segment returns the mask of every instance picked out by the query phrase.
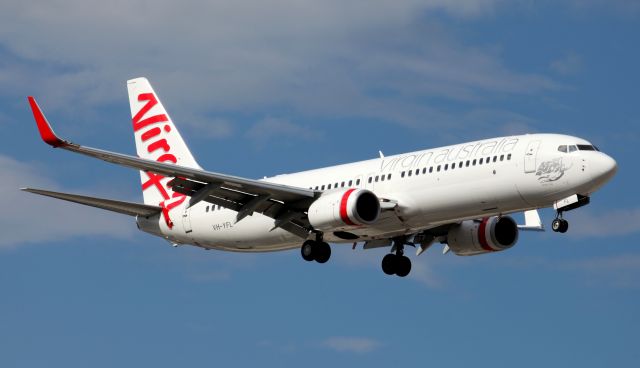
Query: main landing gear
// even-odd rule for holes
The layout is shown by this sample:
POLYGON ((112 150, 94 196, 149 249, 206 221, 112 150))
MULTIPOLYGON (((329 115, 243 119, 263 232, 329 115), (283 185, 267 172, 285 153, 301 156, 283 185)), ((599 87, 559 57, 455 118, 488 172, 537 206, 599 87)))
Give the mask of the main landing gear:
POLYGON ((411 269, 411 262, 409 258, 404 255, 404 244, 401 242, 397 242, 394 246, 395 250, 395 255, 393 252, 385 256, 382 261, 382 269, 385 274, 390 275, 396 275, 400 277, 405 277, 410 273, 411 269))
POLYGON ((568 231, 569 225, 568 221, 562 218, 562 212, 558 211, 557 216, 553 221, 552 224, 552 230, 555 232, 565 233, 568 231))
POLYGON ((319 263, 326 263, 329 259, 331 255, 331 249, 328 243, 325 242, 320 239, 316 240, 308 240, 304 242, 301 248, 301 254, 303 259, 307 261, 312 261, 314 260, 319 263))

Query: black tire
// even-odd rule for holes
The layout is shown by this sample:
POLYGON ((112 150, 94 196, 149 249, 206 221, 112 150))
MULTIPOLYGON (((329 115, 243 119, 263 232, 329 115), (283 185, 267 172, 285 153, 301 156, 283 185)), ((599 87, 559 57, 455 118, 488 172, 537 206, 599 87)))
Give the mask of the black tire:
POLYGON ((561 220, 561 225, 559 231, 561 233, 565 233, 567 232, 569 228, 569 224, 567 220, 561 220))
POLYGON ((315 241, 311 240, 306 240, 303 244, 301 248, 301 252, 302 258, 306 261, 312 261, 315 259, 316 247, 315 241))
POLYGON ((394 254, 388 254, 383 257, 382 264, 381 262, 383 272, 388 275, 394 275, 396 271, 396 263, 397 265, 396 258, 398 257, 394 254))
POLYGON ((563 220, 559 219, 554 219, 552 223, 552 230, 555 232, 560 232, 561 227, 562 229, 562 224, 563 220))
POLYGON ((400 277, 404 277, 408 275, 410 273, 411 269, 411 262, 409 258, 405 256, 398 256, 397 261, 396 259, 397 265, 396 275, 400 277))
POLYGON ((320 242, 322 243, 317 243, 316 248, 316 254, 315 258, 316 262, 321 263, 325 263, 330 259, 331 253, 331 248, 328 243, 324 242, 320 242))

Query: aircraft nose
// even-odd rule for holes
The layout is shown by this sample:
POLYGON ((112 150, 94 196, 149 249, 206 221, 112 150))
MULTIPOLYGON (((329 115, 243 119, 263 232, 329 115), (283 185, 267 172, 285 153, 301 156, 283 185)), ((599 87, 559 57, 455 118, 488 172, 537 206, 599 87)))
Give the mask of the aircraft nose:
POLYGON ((601 153, 595 163, 595 171, 597 174, 597 180, 603 182, 603 183, 609 181, 616 173, 618 168, 617 163, 613 158, 603 153, 601 153))

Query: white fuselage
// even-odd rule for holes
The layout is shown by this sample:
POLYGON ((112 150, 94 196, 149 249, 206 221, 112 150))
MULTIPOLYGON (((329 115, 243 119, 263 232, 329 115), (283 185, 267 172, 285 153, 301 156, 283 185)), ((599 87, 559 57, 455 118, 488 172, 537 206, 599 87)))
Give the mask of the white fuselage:
MULTIPOLYGON (((440 225, 551 206, 557 201, 575 194, 588 195, 603 185, 615 173, 615 161, 605 154, 594 150, 558 151, 560 145, 591 145, 582 139, 565 135, 547 134, 532 134, 490 139, 398 155, 297 173, 281 175, 264 179, 266 181, 322 191, 343 190, 347 188, 364 188, 373 192, 382 200, 389 202, 389 209, 382 212, 378 221, 372 226, 351 228, 349 232, 359 236, 358 241, 382 239, 411 234, 440 225)), ((302 239, 280 228, 273 230, 274 219, 256 213, 236 223, 237 212, 219 207, 206 202, 201 202, 186 210, 186 205, 172 210, 171 217, 176 226, 170 229, 158 215, 149 219, 138 218, 138 225, 142 230, 164 237, 173 242, 192 244, 207 248, 237 251, 274 251, 301 247, 302 239)), ((328 232, 324 234, 325 241, 353 243, 328 232)))

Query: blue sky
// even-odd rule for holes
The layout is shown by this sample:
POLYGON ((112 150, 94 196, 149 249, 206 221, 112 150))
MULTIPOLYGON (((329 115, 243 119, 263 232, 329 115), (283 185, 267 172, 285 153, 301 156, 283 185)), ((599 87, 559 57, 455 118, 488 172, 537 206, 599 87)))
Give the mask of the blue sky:
MULTIPOLYGON (((80 367, 208 365, 324 366, 355 364, 373 367, 425 364, 436 366, 637 366, 640 298, 640 203, 636 188, 639 179, 636 147, 640 144, 639 71, 640 6, 634 1, 575 0, 559 1, 314 1, 171 2, 121 1, 95 4, 64 0, 21 2, 0 5, 0 150, 1 188, 0 241, 0 367, 80 367), (560 132, 587 138, 618 160, 620 170, 615 179, 593 197, 591 206, 566 214, 572 225, 568 234, 523 234, 518 245, 503 253, 465 258, 441 254, 439 246, 413 260, 413 273, 405 279, 385 276, 379 268, 384 249, 365 251, 335 246, 331 261, 324 265, 304 263, 297 251, 252 255, 205 251, 192 247, 171 248, 166 242, 137 231, 130 218, 18 192, 18 187, 31 186, 141 201, 138 173, 45 146, 40 142, 25 97, 35 95, 59 134, 82 144, 134 154, 125 80, 148 76, 203 167, 212 170, 252 178, 376 157, 378 150, 392 154, 498 135, 529 132, 560 132)), ((554 215, 547 209, 541 213, 548 226, 554 215)))

